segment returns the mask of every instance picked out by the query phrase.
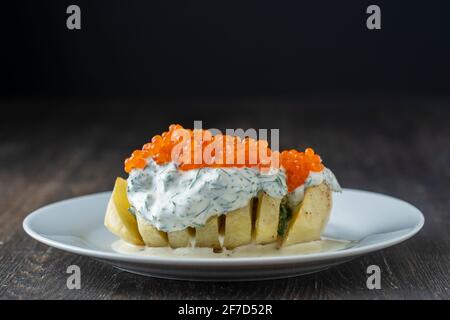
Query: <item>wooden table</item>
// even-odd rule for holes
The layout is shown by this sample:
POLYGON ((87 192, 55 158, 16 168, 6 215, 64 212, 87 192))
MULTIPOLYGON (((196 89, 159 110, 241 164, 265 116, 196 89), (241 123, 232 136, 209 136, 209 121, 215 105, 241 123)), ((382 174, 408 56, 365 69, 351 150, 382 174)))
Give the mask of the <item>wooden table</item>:
POLYGON ((221 101, 145 100, 32 100, 0 101, 2 110, 9 110, 0 122, 0 298, 13 299, 33 298, 56 299, 170 299, 174 298, 239 299, 348 299, 352 298, 375 299, 393 298, 446 299, 450 297, 449 265, 450 259, 450 99, 336 99, 301 99, 297 100, 251 99, 221 101), (129 152, 174 121, 191 127, 194 119, 205 120, 204 127, 230 128, 243 127, 280 128, 281 148, 314 146, 333 170, 344 187, 357 188, 389 194, 412 203, 425 213, 426 221, 423 230, 415 237, 399 245, 362 257, 320 273, 284 280, 235 283, 209 283, 174 281, 149 278, 120 271, 92 259, 60 251, 39 243, 25 234, 22 228, 22 220, 30 211, 52 202, 89 193, 110 190, 116 175, 123 175, 122 162, 129 152), (81 267, 82 273, 82 290, 68 290, 66 286, 66 268, 73 263, 81 267), (379 265, 382 273, 382 290, 366 289, 366 267, 373 264, 379 265), (30 106, 35 111, 24 111, 30 106))

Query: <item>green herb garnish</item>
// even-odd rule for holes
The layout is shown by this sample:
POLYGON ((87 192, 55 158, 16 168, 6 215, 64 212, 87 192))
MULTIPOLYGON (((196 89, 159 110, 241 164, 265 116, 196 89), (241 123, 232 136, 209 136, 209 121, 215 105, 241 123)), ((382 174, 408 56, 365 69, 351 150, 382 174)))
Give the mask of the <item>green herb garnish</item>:
POLYGON ((278 235, 282 237, 283 237, 287 229, 290 220, 292 216, 292 210, 285 204, 281 204, 280 207, 280 212, 278 230, 278 235))

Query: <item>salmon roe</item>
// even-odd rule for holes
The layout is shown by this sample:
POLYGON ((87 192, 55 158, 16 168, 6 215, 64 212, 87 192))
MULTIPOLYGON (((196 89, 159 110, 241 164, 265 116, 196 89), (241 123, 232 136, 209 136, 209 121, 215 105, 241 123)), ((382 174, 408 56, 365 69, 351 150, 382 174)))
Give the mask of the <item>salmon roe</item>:
POLYGON ((304 153, 293 149, 279 153, 270 149, 267 141, 249 138, 241 139, 239 137, 220 134, 213 136, 209 130, 195 129, 184 129, 180 124, 172 124, 166 132, 155 136, 139 150, 133 151, 130 157, 125 160, 124 168, 127 173, 136 168, 141 169, 145 168, 147 164, 147 158, 151 157, 157 164, 161 165, 173 161, 178 164, 180 170, 188 170, 206 167, 216 168, 223 167, 250 167, 262 170, 281 167, 286 170, 288 191, 292 191, 304 183, 310 172, 321 172, 324 168, 320 156, 316 154, 313 149, 307 148, 304 153))
POLYGON ((291 192, 296 188, 304 183, 308 176, 310 172, 319 172, 323 170, 324 166, 322 163, 321 157, 315 153, 313 149, 307 148, 304 153, 293 149, 288 151, 283 151, 281 154, 281 166, 285 169, 287 178, 288 191, 291 192))

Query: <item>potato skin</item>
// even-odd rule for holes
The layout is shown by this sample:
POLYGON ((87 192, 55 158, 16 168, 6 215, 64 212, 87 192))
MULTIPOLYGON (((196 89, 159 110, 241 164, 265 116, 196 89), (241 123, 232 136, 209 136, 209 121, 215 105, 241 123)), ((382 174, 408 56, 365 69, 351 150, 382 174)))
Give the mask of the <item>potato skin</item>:
POLYGON ((138 229, 136 217, 128 211, 130 205, 127 198, 126 191, 126 181, 122 178, 118 177, 115 182, 115 185, 107 207, 104 222, 105 227, 111 232, 129 243, 137 245, 145 245, 138 229))
POLYGON ((305 192, 304 198, 298 209, 293 215, 288 228, 284 237, 281 241, 282 246, 290 245, 303 242, 307 242, 321 239, 321 234, 329 219, 332 205, 332 192, 327 184, 323 183, 319 185, 307 188, 305 192))

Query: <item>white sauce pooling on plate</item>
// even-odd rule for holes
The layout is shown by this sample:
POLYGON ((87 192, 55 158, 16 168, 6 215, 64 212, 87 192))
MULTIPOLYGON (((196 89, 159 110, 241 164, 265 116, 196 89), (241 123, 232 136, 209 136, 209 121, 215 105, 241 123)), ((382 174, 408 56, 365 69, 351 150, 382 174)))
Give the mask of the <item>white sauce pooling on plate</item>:
POLYGON ((286 178, 283 170, 272 170, 267 173, 262 173, 258 170, 253 168, 203 168, 184 171, 178 169, 175 163, 170 163, 163 165, 158 165, 150 158, 147 167, 143 169, 136 169, 132 170, 127 181, 127 193, 131 206, 145 219, 159 230, 167 232, 180 230, 190 227, 203 226, 209 218, 213 216, 226 213, 246 206, 251 199, 257 196, 259 191, 263 191, 275 198, 281 198, 287 194, 286 178))
POLYGON ((131 255, 148 256, 163 258, 215 258, 228 258, 251 257, 285 256, 302 255, 323 252, 327 252, 340 250, 348 248, 352 246, 352 242, 343 240, 324 239, 310 242, 296 244, 280 248, 277 247, 277 243, 262 245, 252 244, 239 247, 232 250, 223 249, 220 253, 215 252, 210 248, 198 248, 190 247, 173 249, 169 247, 146 247, 136 246, 129 244, 122 240, 115 241, 112 245, 112 249, 119 253, 131 255))
POLYGON ((341 191, 340 187, 333 173, 327 168, 317 173, 311 172, 304 184, 288 194, 284 169, 273 169, 265 174, 254 168, 203 168, 184 171, 178 169, 176 163, 168 163, 164 165, 158 165, 150 157, 147 167, 143 169, 135 169, 131 171, 127 181, 127 193, 129 201, 136 213, 140 215, 151 224, 161 231, 170 232, 184 229, 188 227, 196 227, 203 226, 210 217, 226 213, 246 206, 251 199, 257 196, 258 192, 262 191, 275 198, 282 198, 287 195, 288 204, 293 208, 302 201, 305 188, 326 182, 333 191, 341 191))

